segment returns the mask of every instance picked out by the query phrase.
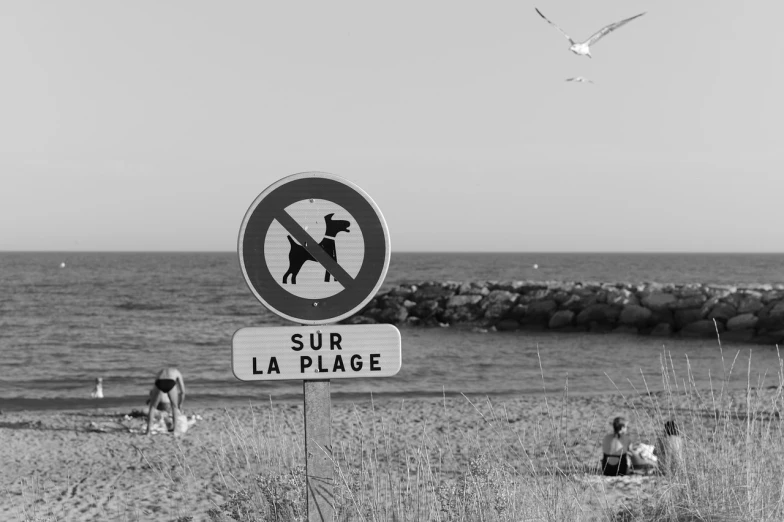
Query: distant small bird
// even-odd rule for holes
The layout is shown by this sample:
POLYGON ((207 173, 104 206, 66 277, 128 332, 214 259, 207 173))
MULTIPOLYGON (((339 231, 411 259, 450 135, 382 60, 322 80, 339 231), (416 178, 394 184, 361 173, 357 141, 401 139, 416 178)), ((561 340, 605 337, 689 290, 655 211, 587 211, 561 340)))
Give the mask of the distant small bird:
POLYGON ((569 82, 591 83, 593 84, 594 82, 588 79, 581 76, 577 76, 577 77, 568 78, 564 81, 569 82))
POLYGON ((533 267, 534 269, 538 269, 538 264, 534 264, 533 267))
POLYGON ((60 264, 60 268, 64 268, 66 266, 64 262, 61 262, 60 264))
POLYGON ((95 386, 93 392, 91 393, 91 397, 100 399, 103 398, 102 382, 102 378, 98 377, 95 381, 95 386))
POLYGON ((560 31, 572 45, 569 50, 578 55, 592 57, 590 51, 590 46, 598 42, 601 38, 632 20, 645 14, 645 12, 606 26, 601 29, 584 42, 576 42, 558 26, 549 20, 535 7, 536 12, 546 21, 560 31))

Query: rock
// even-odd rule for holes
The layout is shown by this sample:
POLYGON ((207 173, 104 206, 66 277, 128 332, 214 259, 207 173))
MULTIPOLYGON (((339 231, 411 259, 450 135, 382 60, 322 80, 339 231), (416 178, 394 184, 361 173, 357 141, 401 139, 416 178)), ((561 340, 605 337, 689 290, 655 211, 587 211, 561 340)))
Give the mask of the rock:
POLYGON ((518 287, 518 292, 522 295, 534 294, 538 296, 540 291, 544 291, 545 293, 544 298, 548 292, 548 285, 544 283, 528 281, 518 287))
POLYGON ((737 286, 732 285, 720 284, 709 284, 704 286, 705 290, 712 296, 724 297, 733 293, 737 292, 737 286))
POLYGON ((765 305, 762 309, 755 313, 760 319, 766 318, 770 316, 770 311, 774 308, 777 303, 776 302, 772 302, 765 305))
POLYGON ((781 301, 777 303, 771 308, 769 313, 771 316, 776 315, 784 315, 784 301, 781 301))
POLYGON ((663 293, 668 293, 664 291, 664 287, 661 283, 655 282, 647 282, 642 284, 642 286, 638 286, 638 291, 642 293, 646 296, 656 293, 658 294, 663 293))
POLYGON ((419 303, 423 301, 444 299, 454 295, 455 291, 446 286, 439 284, 426 283, 415 290, 409 297, 410 299, 419 303))
POLYGON ((458 295, 454 295, 448 298, 445 307, 446 309, 463 307, 477 305, 483 298, 483 296, 476 294, 462 294, 458 295))
POLYGON ((758 332, 767 331, 776 331, 784 329, 784 315, 770 315, 766 317, 761 317, 755 325, 758 332))
POLYGON ((671 325, 675 323, 673 313, 670 309, 663 309, 661 310, 652 310, 652 315, 649 323, 652 324, 667 323, 671 325))
POLYGON ((686 337, 707 337, 716 336, 717 331, 718 329, 719 334, 724 331, 725 328, 723 324, 719 322, 716 323, 712 320, 703 319, 685 325, 680 331, 681 336, 686 337))
POLYGON ((653 336, 670 336, 672 333, 672 326, 668 323, 659 323, 651 330, 650 335, 653 336))
POLYGON ((755 313, 762 309, 764 305, 761 300, 757 297, 751 296, 747 296, 742 298, 738 306, 738 314, 755 313))
POLYGON ((778 301, 784 298, 784 292, 778 290, 766 291, 762 296, 761 300, 765 305, 774 301, 778 301))
POLYGON ((646 307, 652 310, 659 310, 668 308, 670 304, 676 302, 677 298, 673 294, 660 292, 654 292, 649 294, 642 299, 642 304, 646 307))
POLYGON ((484 311, 484 316, 487 321, 494 322, 508 314, 518 296, 519 295, 503 290, 493 290, 481 301, 481 306, 484 311))
POLYGON ((551 299, 551 291, 545 288, 546 289, 538 289, 534 291, 524 293, 520 293, 520 297, 518 297, 517 302, 522 303, 528 303, 538 301, 551 299))
POLYGON ((441 321, 451 324, 471 323, 479 321, 482 317, 482 313, 479 307, 464 306, 462 307, 454 307, 446 309, 436 315, 441 321))
POLYGON ((555 310, 557 306, 554 300, 544 300, 542 301, 536 301, 529 304, 527 308, 526 316, 532 316, 541 315, 545 316, 549 319, 550 314, 555 310))
POLYGON ((518 320, 526 315, 528 308, 528 304, 524 304, 516 303, 512 308, 507 315, 508 318, 518 320))
POLYGON ((495 326, 498 331, 513 331, 518 329, 520 325, 516 319, 505 318, 497 322, 495 326))
POLYGON ((383 311, 382 308, 376 307, 364 310, 361 315, 368 318, 372 319, 376 322, 378 322, 380 316, 383 311))
POLYGON ((551 313, 556 310, 556 303, 552 300, 545 300, 543 301, 537 301, 529 304, 527 310, 526 315, 518 320, 522 328, 531 326, 540 327, 544 327, 548 324, 551 313))
POLYGON ((679 329, 690 323, 692 323, 702 319, 703 317, 701 309, 684 309, 682 310, 677 310, 674 315, 674 324, 675 328, 679 329))
POLYGON ((622 288, 620 289, 612 288, 607 290, 606 299, 607 304, 619 306, 634 305, 639 305, 639 301, 635 294, 633 294, 630 290, 622 288))
POLYGON ((561 306, 570 299, 571 299, 572 295, 566 292, 562 291, 557 291, 552 295, 552 299, 557 303, 559 307, 561 306))
POLYGON ((408 310, 402 306, 397 307, 391 307, 383 309, 379 317, 379 322, 383 323, 392 324, 399 324, 404 323, 408 315, 408 310))
POLYGON ((477 326, 503 331, 529 327, 548 328, 563 331, 609 331, 650 333, 654 335, 668 335, 680 329, 684 336, 713 336, 716 332, 715 319, 719 329, 729 341, 748 342, 753 334, 752 342, 778 342, 779 333, 784 331, 784 284, 771 285, 663 284, 650 282, 634 283, 535 281, 519 281, 451 282, 427 281, 420 285, 404 284, 389 287, 375 296, 359 313, 340 322, 344 324, 368 324, 381 323, 435 326, 440 324, 473 323, 477 326))
POLYGON ((704 295, 700 293, 701 294, 694 294, 682 297, 671 303, 668 307, 672 310, 678 310, 694 308, 699 308, 705 303, 708 298, 704 295))
POLYGON ((494 285, 490 290, 502 290, 514 293, 515 296, 519 295, 518 290, 519 287, 513 282, 506 281, 502 281, 494 285))
POLYGON ((559 310, 554 313, 550 319, 548 324, 548 328, 553 329, 557 329, 566 327, 572 325, 575 314, 570 310, 559 310))
POLYGON ((371 317, 369 317, 362 315, 354 315, 340 322, 343 324, 357 325, 366 324, 377 324, 377 321, 371 317))
POLYGON ((390 308, 395 308, 403 306, 403 303, 407 300, 405 296, 401 295, 387 294, 378 298, 378 307, 383 309, 390 308))
POLYGON ((759 319, 755 315, 751 313, 745 313, 733 317, 728 320, 726 324, 728 330, 736 330, 753 329, 756 325, 759 319))
POLYGON ((721 297, 715 296, 710 298, 705 302, 701 308, 702 318, 706 318, 707 316, 713 308, 715 306, 721 301, 721 297))
POLYGON ((620 313, 620 309, 607 304, 600 304, 596 303, 589 306, 579 313, 576 318, 575 321, 577 325, 585 325, 594 322, 605 325, 609 324, 614 325, 617 321, 618 317, 620 313))
POLYGON ((458 294, 463 295, 482 295, 482 290, 486 289, 484 286, 476 282, 465 282, 459 286, 458 290, 458 294))
POLYGON ((412 294, 412 289, 410 285, 399 285, 399 286, 391 288, 388 293, 388 295, 393 296, 399 296, 407 298, 412 294))
POLYGON ((437 300, 433 299, 427 299, 420 302, 410 310, 411 314, 421 318, 426 319, 434 316, 439 310, 439 305, 437 300))
POLYGON ((732 305, 730 306, 734 307, 737 311, 737 309, 744 297, 738 293, 734 293, 724 297, 720 299, 720 303, 732 305))
POLYGON ((629 304, 624 306, 619 316, 618 321, 621 325, 632 326, 636 328, 638 327, 642 327, 648 324, 653 314, 650 309, 633 304, 629 304))
POLYGON ((723 302, 719 302, 713 307, 709 313, 706 318, 709 319, 715 319, 722 322, 726 323, 730 318, 734 317, 737 313, 737 309, 733 305, 723 302))
POLYGON ((561 309, 568 310, 575 312, 579 312, 592 305, 596 303, 596 296, 594 295, 583 296, 577 295, 572 295, 561 305, 561 309))
POLYGON ((692 283, 688 284, 684 284, 679 288, 678 295, 682 298, 688 297, 696 295, 704 295, 703 286, 699 284, 692 283))

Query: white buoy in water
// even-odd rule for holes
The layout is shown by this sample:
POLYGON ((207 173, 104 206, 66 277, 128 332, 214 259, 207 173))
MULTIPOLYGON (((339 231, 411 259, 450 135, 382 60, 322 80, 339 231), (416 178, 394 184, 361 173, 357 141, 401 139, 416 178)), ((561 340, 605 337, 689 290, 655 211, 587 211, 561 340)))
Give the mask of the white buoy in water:
POLYGON ((60 264, 60 268, 64 268, 66 266, 64 262, 61 262, 60 264))
POLYGON ((534 264, 533 267, 534 269, 538 269, 538 264, 534 264))

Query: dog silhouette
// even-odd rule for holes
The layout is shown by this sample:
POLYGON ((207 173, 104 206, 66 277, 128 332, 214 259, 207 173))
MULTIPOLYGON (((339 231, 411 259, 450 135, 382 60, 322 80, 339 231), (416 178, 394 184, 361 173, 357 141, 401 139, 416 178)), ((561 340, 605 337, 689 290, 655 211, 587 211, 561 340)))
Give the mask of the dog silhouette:
MULTIPOLYGON (((349 233, 350 222, 345 220, 337 220, 333 219, 334 213, 324 216, 326 227, 325 235, 322 240, 318 243, 333 260, 337 261, 335 238, 338 233, 343 232, 349 233)), ((289 266, 287 271, 283 277, 283 283, 287 284, 288 275, 291 275, 291 283, 296 285, 296 277, 299 272, 306 261, 315 261, 315 258, 302 246, 296 243, 289 234, 287 237, 290 244, 289 259, 289 266)), ((331 275, 329 271, 325 271, 324 281, 329 283, 331 275)))

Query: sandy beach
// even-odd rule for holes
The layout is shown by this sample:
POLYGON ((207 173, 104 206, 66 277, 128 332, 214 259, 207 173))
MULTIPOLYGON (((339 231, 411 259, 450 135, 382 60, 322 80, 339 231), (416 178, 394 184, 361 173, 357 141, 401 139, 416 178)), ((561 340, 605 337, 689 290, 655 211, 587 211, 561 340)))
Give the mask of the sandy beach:
MULTIPOLYGON (((260 403, 228 408, 184 408, 192 425, 179 439, 161 430, 150 436, 142 435, 146 421, 140 408, 131 410, 101 409, 50 412, 20 411, 0 415, 0 520, 223 520, 233 494, 260 480, 302 479, 303 453, 303 405, 295 403, 260 403)), ((652 443, 658 409, 666 402, 672 414, 682 406, 658 396, 621 397, 620 393, 566 398, 563 393, 504 399, 459 397, 332 403, 333 457, 343 467, 375 453, 374 461, 388 474, 411 475, 413 462, 425 455, 438 482, 459 481, 466 473, 481 474, 481 466, 494 471, 514 468, 514 473, 551 476, 556 469, 584 491, 586 513, 601 513, 602 507, 638 502, 655 491, 660 476, 601 477, 595 472, 601 455, 600 442, 614 416, 623 415, 630 419, 632 437, 652 443)), ((350 488, 352 479, 343 474, 335 481, 350 488)), ((296 487, 286 494, 297 496, 296 487)))

